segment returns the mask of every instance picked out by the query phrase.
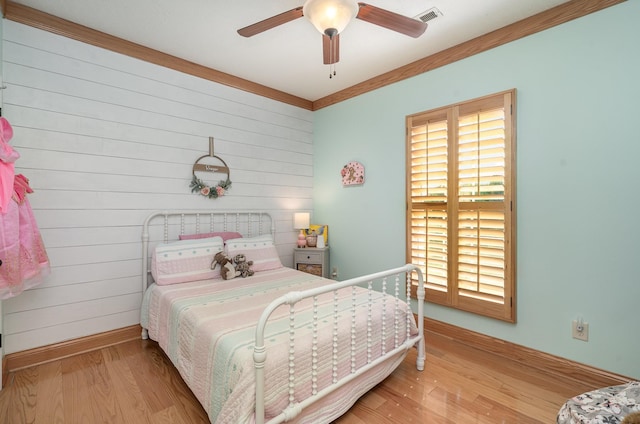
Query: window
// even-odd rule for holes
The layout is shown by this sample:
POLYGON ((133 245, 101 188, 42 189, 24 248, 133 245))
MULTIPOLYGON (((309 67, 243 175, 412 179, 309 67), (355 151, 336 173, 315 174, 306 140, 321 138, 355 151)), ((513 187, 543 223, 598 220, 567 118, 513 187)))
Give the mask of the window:
POLYGON ((515 323, 515 89, 493 95, 407 117, 407 261, 422 267, 427 301, 515 323))

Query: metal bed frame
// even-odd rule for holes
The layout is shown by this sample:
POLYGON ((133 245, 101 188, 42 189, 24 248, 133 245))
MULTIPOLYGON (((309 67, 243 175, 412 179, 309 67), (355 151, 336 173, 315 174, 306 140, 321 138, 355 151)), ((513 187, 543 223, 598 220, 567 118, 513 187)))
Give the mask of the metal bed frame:
MULTIPOLYGON (((424 318, 424 289, 417 290, 417 307, 416 322, 419 333, 411 338, 409 327, 412 313, 410 303, 411 277, 417 278, 419 288, 423 287, 423 274, 416 265, 408 264, 400 267, 308 290, 291 292, 275 300, 266 307, 256 325, 254 352, 254 361, 256 384, 255 423, 265 424, 265 386, 264 367, 268 353, 264 331, 271 314, 281 305, 288 305, 290 342, 289 357, 289 405, 277 416, 269 420, 268 424, 280 423, 295 418, 307 407, 381 364, 385 361, 414 347, 418 350, 416 364, 418 370, 423 370, 425 361, 424 318), (351 342, 349 347, 351 358, 351 373, 338 379, 337 366, 337 351, 344 347, 337 344, 338 306, 335 300, 333 318, 333 377, 330 385, 321 389, 317 388, 316 353, 318 346, 318 333, 317 300, 320 295, 332 292, 337 300, 337 291, 352 286, 353 304, 351 308, 351 342), (294 366, 295 324, 295 305, 306 298, 312 298, 313 304, 312 369, 311 373, 312 395, 300 402, 295 402, 295 370, 294 366), (371 348, 375 343, 371 336, 372 316, 371 298, 374 290, 383 292, 383 308, 394 308, 394 319, 387 323, 382 314, 382 341, 393 334, 394 348, 386 352, 383 342, 381 356, 374 359, 371 348), (356 367, 355 325, 356 321, 355 286, 365 287, 369 294, 369 304, 367 308, 367 360, 365 365, 356 367), (406 333, 404 341, 400 343, 399 320, 406 320, 406 333), (406 313, 398 309, 401 302, 407 304, 406 313)), ((148 286, 150 244, 175 240, 187 231, 192 233, 220 231, 236 231, 248 237, 270 233, 275 236, 275 225, 272 217, 267 212, 231 212, 188 210, 156 212, 148 216, 143 225, 142 289, 144 293, 148 286), (154 223, 158 218, 163 222, 159 224, 154 223)), ((147 329, 142 329, 142 338, 148 338, 147 329)))

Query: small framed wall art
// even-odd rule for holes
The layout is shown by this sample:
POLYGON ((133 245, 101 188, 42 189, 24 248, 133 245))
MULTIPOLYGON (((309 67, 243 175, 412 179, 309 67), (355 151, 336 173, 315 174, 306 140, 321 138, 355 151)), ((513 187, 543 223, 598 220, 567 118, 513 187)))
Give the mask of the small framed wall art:
POLYGON ((316 224, 310 224, 308 229, 306 231, 306 235, 316 235, 320 238, 323 238, 322 246, 328 246, 328 225, 316 224))
POLYGON ((351 161, 344 166, 341 171, 342 183, 343 186, 360 185, 364 184, 365 177, 364 170, 364 166, 360 163, 356 161, 351 161))

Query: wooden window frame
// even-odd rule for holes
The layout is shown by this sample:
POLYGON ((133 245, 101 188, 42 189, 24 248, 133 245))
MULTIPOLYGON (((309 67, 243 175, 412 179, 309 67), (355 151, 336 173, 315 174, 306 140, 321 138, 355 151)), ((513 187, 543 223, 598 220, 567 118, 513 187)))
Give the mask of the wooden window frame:
MULTIPOLYGON (((509 322, 516 323, 516 208, 515 199, 516 177, 516 89, 506 91, 411 115, 406 117, 406 254, 407 262, 415 263, 418 256, 422 255, 418 265, 423 268, 426 293, 426 301, 509 322), (496 198, 488 200, 462 201, 458 181, 461 171, 458 162, 459 154, 459 118, 496 108, 496 104, 504 106, 504 168, 499 169, 504 172, 503 189, 496 198), (465 292, 459 277, 465 264, 458 252, 460 226, 459 215, 477 214, 478 234, 482 229, 480 214, 496 215, 502 226, 497 232, 503 236, 499 241, 504 256, 497 261, 504 268, 501 276, 502 291, 498 294, 488 294, 480 289, 476 292, 465 292), (447 130, 442 138, 446 141, 446 163, 436 170, 441 175, 441 168, 446 168, 445 182, 446 191, 437 185, 429 184, 432 180, 426 179, 421 190, 422 195, 417 195, 414 203, 412 183, 413 166, 424 168, 433 167, 437 161, 429 158, 429 142, 422 143, 427 147, 413 150, 413 130, 432 122, 441 124, 444 118, 447 130), (426 245, 434 246, 429 228, 430 222, 439 222, 439 211, 443 217, 442 230, 444 260, 435 259, 431 248, 426 245), (415 216, 419 216, 417 223, 423 225, 425 234, 413 234, 415 216), (430 274, 426 274, 429 263, 441 262, 447 266, 435 269, 429 265, 430 274), (435 285, 428 282, 429 277, 440 282, 435 285), (426 164, 418 163, 420 156, 426 164), (414 162, 414 150, 417 154, 414 162), (422 238, 424 242, 416 242, 422 238)), ((483 255, 478 253, 477 274, 481 274, 483 255)), ((483 238, 479 236, 475 249, 479 252, 482 248, 479 242, 483 238)), ((416 296, 417 282, 413 282, 412 297, 416 296)), ((486 194, 477 190, 478 197, 486 194)), ((429 171, 420 171, 427 176, 429 171)), ((472 222, 461 220, 462 224, 472 222)))

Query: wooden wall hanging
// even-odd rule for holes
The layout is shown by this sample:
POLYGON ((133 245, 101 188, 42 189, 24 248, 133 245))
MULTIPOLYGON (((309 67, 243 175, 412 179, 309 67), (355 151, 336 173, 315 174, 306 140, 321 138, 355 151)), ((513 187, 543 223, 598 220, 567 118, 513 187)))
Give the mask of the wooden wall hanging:
POLYGON ((204 155, 197 159, 193 166, 193 177, 190 186, 193 193, 198 193, 203 196, 214 199, 223 196, 231 187, 230 170, 225 161, 214 154, 214 138, 209 136, 209 154, 204 155), (205 172, 226 174, 226 179, 222 179, 215 185, 208 185, 196 176, 196 171, 205 172), (222 163, 222 165, 217 164, 199 163, 202 159, 203 160, 208 158, 213 158, 222 163))

